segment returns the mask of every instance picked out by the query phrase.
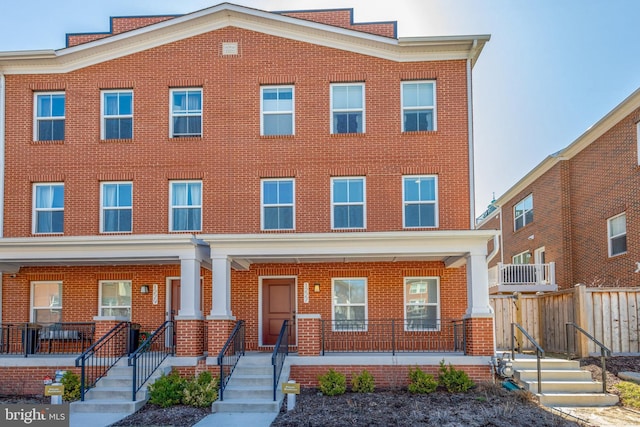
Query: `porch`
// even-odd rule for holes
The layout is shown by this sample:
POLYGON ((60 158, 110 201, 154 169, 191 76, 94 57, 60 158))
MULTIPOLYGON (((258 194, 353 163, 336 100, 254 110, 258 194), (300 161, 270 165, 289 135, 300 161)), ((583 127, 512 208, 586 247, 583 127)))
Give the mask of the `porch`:
POLYGON ((94 322, 59 322, 50 324, 28 323, 2 323, 0 330, 0 355, 19 355, 25 357, 43 355, 78 355, 93 344, 96 327, 94 322))
POLYGON ((558 290, 558 286, 555 277, 555 262, 541 264, 506 264, 500 263, 488 269, 489 279, 489 294, 513 293, 516 292, 523 293, 554 292, 558 290))

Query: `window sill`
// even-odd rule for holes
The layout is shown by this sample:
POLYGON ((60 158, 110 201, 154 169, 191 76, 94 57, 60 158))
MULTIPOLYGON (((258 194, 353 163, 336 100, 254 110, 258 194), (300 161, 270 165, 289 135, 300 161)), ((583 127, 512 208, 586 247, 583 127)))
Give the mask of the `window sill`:
POLYGON ((354 137, 363 137, 367 134, 363 132, 361 133, 331 133, 330 136, 332 138, 354 137))
POLYGON ((37 237, 62 236, 64 235, 64 232, 53 232, 51 233, 32 233, 32 236, 37 237))
POLYGON ((263 139, 293 139, 295 136, 295 134, 288 135, 284 134, 286 135, 260 135, 260 138, 263 139))
POLYGON ((262 229, 261 232, 267 234, 287 233, 291 233, 295 232, 295 229, 262 229))
POLYGON ((417 135, 434 134, 438 132, 435 130, 420 130, 418 131, 402 131, 401 134, 404 135, 410 136, 413 135, 417 135))
POLYGON ((31 144, 36 145, 60 145, 64 144, 64 140, 38 140, 36 141, 32 141, 31 144))
POLYGON ((116 144, 131 144, 135 141, 132 139, 102 139, 101 138, 100 143, 109 144, 109 143, 116 144))
POLYGON ((131 235, 132 233, 132 231, 100 231, 100 235, 131 235))
POLYGON ((121 322, 123 321, 126 322, 131 320, 127 317, 123 316, 94 316, 93 319, 95 321, 116 321, 121 322))
POLYGON ((169 141, 172 142, 184 141, 186 142, 195 141, 199 141, 203 140, 201 135, 199 136, 173 136, 169 138, 169 141))
POLYGON ((342 228, 331 228, 331 232, 357 232, 366 231, 366 227, 346 227, 342 228))

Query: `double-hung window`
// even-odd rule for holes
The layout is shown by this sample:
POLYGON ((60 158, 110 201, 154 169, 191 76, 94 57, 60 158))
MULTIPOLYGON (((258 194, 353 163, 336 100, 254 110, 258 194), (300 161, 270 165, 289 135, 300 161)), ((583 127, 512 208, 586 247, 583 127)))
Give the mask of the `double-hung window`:
POLYGON ((189 89, 173 89, 170 91, 171 103, 170 136, 174 138, 181 137, 198 137, 202 136, 202 88, 191 88, 189 89))
POLYGON ((352 178, 332 178, 331 182, 332 218, 332 228, 336 229, 347 228, 365 228, 365 179, 361 177, 356 177, 352 178))
POLYGON ((435 277, 406 277, 404 281, 405 321, 405 330, 435 330, 439 329, 439 278, 435 277))
POLYGON ((262 182, 262 230, 290 230, 294 229, 294 195, 295 187, 293 179, 264 179, 262 182))
POLYGON ((294 86, 266 86, 261 88, 261 135, 269 136, 270 135, 294 135, 294 86))
POLYGON ((111 91, 102 91, 102 102, 101 106, 102 120, 102 134, 101 136, 103 140, 114 139, 132 139, 133 119, 133 91, 129 90, 123 90, 111 91))
POLYGON ((31 322, 38 323, 55 323, 61 321, 62 307, 62 282, 32 282, 31 322))
POLYGON ((334 278, 332 282, 333 329, 337 331, 342 330, 363 331, 367 330, 367 278, 334 278))
POLYGON ((64 140, 65 130, 65 92, 53 92, 51 93, 35 93, 35 126, 34 133, 36 141, 59 141, 64 140))
POLYGON ((100 281, 99 288, 100 297, 99 298, 100 304, 99 311, 101 316, 115 316, 124 319, 131 320, 132 281, 100 281))
POLYGON ((533 221, 533 199, 532 194, 530 194, 515 205, 514 210, 514 232, 522 228, 533 221))
POLYGON ((609 256, 611 257, 626 253, 627 251, 626 213, 623 213, 608 219, 608 238, 609 256))
POLYGON ((132 182, 103 182, 101 185, 101 198, 102 202, 101 207, 101 232, 107 233, 112 232, 132 232, 132 182))
POLYGON ((34 234, 58 233, 63 233, 64 217, 64 184, 60 183, 47 183, 45 184, 34 184, 33 197, 34 214, 33 227, 34 234))
POLYGON ((351 83, 349 84, 332 84, 330 100, 331 108, 331 134, 356 133, 365 133, 365 88, 364 83, 355 84, 351 83))
POLYGON ((404 205, 403 214, 404 228, 427 227, 438 227, 437 186, 437 176, 405 176, 403 179, 403 199, 404 205))
POLYGON ((419 81, 414 82, 404 82, 401 84, 402 88, 402 132, 421 131, 432 131, 436 129, 436 123, 435 86, 435 82, 431 81, 419 81))
POLYGON ((172 181, 170 184, 170 198, 171 202, 170 211, 170 231, 201 231, 202 205, 202 181, 172 181))

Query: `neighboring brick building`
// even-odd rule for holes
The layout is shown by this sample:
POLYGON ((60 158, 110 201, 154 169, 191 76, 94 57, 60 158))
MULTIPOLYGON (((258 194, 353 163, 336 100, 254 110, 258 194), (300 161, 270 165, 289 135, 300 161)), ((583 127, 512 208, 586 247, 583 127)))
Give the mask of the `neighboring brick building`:
POLYGON ((2 322, 95 322, 100 332, 123 320, 140 323, 144 331, 152 331, 166 320, 176 320, 178 365, 192 367, 199 363, 212 364, 236 320, 245 320, 247 350, 271 350, 284 319, 295 321, 291 338, 300 356, 319 356, 323 324, 328 335, 350 322, 400 321, 400 331, 417 333, 412 342, 434 333, 444 340, 452 319, 466 319, 466 348, 444 348, 454 355, 464 349, 462 361, 479 377, 489 376, 488 356, 493 355, 492 322, 487 290, 486 243, 496 232, 473 230, 471 70, 489 36, 397 38, 395 22, 353 24, 352 9, 271 13, 225 3, 183 16, 112 18, 112 33, 68 34, 66 49, 0 54, 1 141, 4 159, 0 253, 2 322))

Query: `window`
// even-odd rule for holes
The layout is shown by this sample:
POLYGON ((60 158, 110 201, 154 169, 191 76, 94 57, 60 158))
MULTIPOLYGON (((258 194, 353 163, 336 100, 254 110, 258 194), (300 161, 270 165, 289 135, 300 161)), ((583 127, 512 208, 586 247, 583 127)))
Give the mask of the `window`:
POLYGON ((531 258, 531 254, 528 250, 524 252, 520 253, 512 257, 512 263, 515 264, 521 265, 526 264, 530 264, 531 258))
POLYGON ((62 282, 32 282, 32 299, 31 322, 45 324, 50 323, 61 322, 62 304, 62 282))
POLYGON ((101 197, 102 203, 101 210, 102 214, 101 219, 101 231, 106 233, 109 232, 132 232, 132 182, 104 182, 101 186, 101 197))
POLYGON ((200 137, 202 134, 202 89, 175 89, 171 91, 171 106, 170 136, 175 138, 180 137, 200 137))
POLYGON ((34 184, 34 225, 33 230, 35 234, 54 233, 62 233, 64 221, 64 185, 61 183, 53 184, 34 184))
POLYGON ((55 141, 64 140, 65 126, 65 92, 54 92, 52 93, 36 93, 35 96, 35 130, 34 132, 36 141, 55 141))
POLYGON ((332 178, 332 184, 331 188, 332 194, 332 228, 336 229, 343 228, 365 228, 365 178, 332 178))
POLYGON ((404 82, 401 84, 402 88, 402 132, 421 131, 435 131, 435 82, 429 81, 422 82, 404 82))
POLYGON ((290 230, 294 229, 294 179, 266 179, 262 181, 262 230, 290 230))
POLYGON ((514 228, 514 232, 522 228, 533 221, 533 199, 531 194, 530 194, 514 206, 514 219, 515 223, 514 228))
POLYGON ((404 278, 404 285, 405 315, 405 330, 435 330, 439 329, 439 278, 435 277, 423 277, 421 278, 404 278))
POLYGON ((332 280, 332 293, 334 330, 367 330, 366 320, 367 312, 367 280, 364 278, 337 278, 332 280))
POLYGON ((132 285, 131 281, 100 281, 100 306, 99 308, 100 316, 115 316, 129 320, 131 319, 131 295, 132 285))
POLYGON ((261 110, 262 114, 261 131, 261 135, 294 135, 294 89, 291 85, 284 87, 261 87, 261 110))
POLYGON ((170 198, 171 202, 170 215, 170 231, 201 231, 202 193, 202 183, 199 181, 173 181, 170 186, 170 198))
POLYGON ((627 252, 626 225, 626 213, 621 214, 613 217, 608 220, 608 238, 609 256, 611 257, 622 254, 627 252))
POLYGON ((365 133, 364 84, 331 84, 331 134, 356 133, 365 133))
POLYGON ((437 176, 407 176, 403 178, 403 194, 404 208, 403 213, 404 227, 437 227, 437 176))
POLYGON ((132 139, 133 117, 133 93, 130 89, 126 91, 102 91, 103 100, 101 112, 102 114, 102 139, 132 139))

